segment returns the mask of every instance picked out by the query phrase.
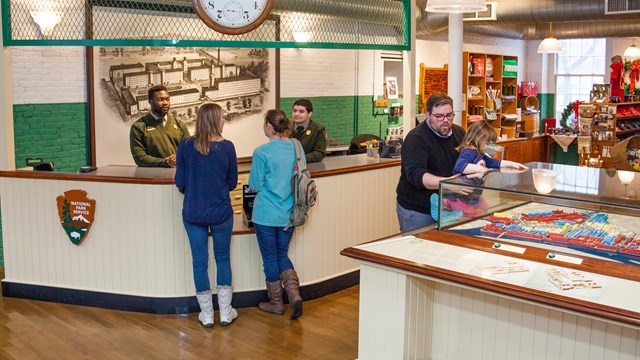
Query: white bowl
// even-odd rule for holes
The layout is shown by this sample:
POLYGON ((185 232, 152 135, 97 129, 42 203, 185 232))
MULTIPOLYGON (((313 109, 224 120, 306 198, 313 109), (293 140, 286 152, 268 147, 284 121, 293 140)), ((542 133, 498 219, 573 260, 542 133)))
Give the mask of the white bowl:
POLYGON ((533 178, 533 182, 536 189, 539 193, 546 194, 550 193, 555 187, 556 177, 557 173, 555 171, 547 169, 532 169, 533 178))

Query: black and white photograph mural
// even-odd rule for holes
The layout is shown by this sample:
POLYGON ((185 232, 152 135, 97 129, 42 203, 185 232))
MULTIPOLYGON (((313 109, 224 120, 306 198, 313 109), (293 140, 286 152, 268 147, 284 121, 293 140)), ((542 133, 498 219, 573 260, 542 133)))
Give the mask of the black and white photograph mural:
POLYGON ((202 104, 212 102, 221 105, 225 112, 225 126, 222 135, 233 142, 239 157, 251 156, 253 149, 267 140, 262 129, 263 115, 268 110, 275 107, 275 57, 273 49, 152 47, 95 47, 93 55, 94 76, 93 80, 96 138, 96 161, 98 166, 111 165, 134 165, 129 148, 129 129, 132 123, 149 112, 148 89, 156 85, 164 85, 168 88, 171 99, 170 113, 177 119, 186 124, 193 136, 197 111, 202 104))

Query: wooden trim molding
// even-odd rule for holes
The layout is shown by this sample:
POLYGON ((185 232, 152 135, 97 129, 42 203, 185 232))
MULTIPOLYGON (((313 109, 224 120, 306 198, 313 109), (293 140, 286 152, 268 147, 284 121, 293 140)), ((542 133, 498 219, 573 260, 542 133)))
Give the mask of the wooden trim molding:
MULTIPOLYGON (((138 184, 159 185, 169 185, 174 184, 175 169, 165 168, 144 168, 133 166, 106 166, 89 173, 69 173, 34 171, 0 171, 0 177, 34 179, 48 179, 55 180, 138 184)), ((383 159, 367 160, 363 155, 349 155, 351 156, 332 157, 322 162, 309 164, 308 168, 314 178, 326 177, 400 166, 401 160, 383 159)), ((242 158, 239 162, 239 173, 249 172, 251 166, 250 159, 242 158)))

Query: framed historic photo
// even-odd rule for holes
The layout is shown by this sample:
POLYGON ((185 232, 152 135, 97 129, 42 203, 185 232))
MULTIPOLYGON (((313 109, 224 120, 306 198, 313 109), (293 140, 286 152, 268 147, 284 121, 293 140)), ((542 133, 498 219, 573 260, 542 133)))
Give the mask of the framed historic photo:
POLYGON ((234 143, 238 157, 250 157, 255 148, 266 141, 261 125, 264 115, 269 109, 276 108, 279 90, 276 54, 278 49, 256 48, 203 48, 143 47, 100 47, 88 48, 91 52, 89 88, 90 92, 90 114, 92 150, 92 166, 115 165, 134 165, 129 146, 129 133, 131 125, 149 112, 148 90, 151 86, 162 84, 168 88, 171 100, 170 115, 187 125, 191 134, 195 134, 195 120, 199 106, 210 101, 221 105, 225 113, 225 124, 223 136, 234 143))
POLYGON ((387 98, 390 99, 397 99, 399 98, 399 94, 398 85, 396 77, 386 77, 386 84, 387 98))

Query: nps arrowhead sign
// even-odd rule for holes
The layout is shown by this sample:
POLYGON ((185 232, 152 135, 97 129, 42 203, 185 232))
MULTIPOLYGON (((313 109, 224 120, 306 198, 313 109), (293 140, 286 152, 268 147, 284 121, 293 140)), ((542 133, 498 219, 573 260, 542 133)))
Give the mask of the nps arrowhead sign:
POLYGON ((78 245, 85 239, 93 223, 96 205, 96 201, 87 197, 87 192, 83 190, 72 190, 66 191, 63 196, 56 197, 59 216, 63 229, 73 244, 78 245))

